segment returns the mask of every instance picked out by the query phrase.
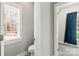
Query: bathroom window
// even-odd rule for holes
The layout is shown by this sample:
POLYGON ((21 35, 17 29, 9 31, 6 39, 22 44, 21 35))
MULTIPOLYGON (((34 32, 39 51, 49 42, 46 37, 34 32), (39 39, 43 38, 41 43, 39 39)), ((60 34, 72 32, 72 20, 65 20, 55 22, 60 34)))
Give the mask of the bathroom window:
POLYGON ((3 4, 3 28, 4 30, 3 31, 5 40, 13 40, 19 38, 20 38, 20 34, 21 30, 20 32, 21 28, 20 25, 21 27, 20 22, 20 9, 14 6, 7 4, 3 4))

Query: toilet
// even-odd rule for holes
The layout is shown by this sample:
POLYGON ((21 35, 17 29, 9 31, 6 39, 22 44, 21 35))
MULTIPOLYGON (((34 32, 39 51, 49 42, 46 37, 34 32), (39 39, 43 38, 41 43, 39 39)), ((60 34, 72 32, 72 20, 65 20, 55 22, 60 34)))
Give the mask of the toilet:
POLYGON ((34 56, 34 44, 33 44, 28 47, 28 51, 30 55, 30 56, 34 56))

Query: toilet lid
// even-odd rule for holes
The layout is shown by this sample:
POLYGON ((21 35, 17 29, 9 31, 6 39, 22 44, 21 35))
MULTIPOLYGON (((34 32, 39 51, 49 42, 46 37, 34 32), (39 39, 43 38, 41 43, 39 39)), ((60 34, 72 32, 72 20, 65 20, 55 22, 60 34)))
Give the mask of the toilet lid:
POLYGON ((28 50, 34 50, 34 45, 30 45, 32 46, 29 46, 28 50))

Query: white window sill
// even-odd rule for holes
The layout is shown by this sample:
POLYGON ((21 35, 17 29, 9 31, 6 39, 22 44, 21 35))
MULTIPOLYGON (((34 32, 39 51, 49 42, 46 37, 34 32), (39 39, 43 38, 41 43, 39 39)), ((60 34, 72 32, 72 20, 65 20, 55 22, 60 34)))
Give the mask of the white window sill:
POLYGON ((76 45, 66 43, 62 42, 59 42, 59 44, 68 46, 76 48, 79 48, 79 45, 78 44, 76 45))
POLYGON ((12 44, 18 42, 22 41, 22 39, 20 38, 15 39, 17 38, 10 40, 5 40, 4 38, 4 45, 12 44))

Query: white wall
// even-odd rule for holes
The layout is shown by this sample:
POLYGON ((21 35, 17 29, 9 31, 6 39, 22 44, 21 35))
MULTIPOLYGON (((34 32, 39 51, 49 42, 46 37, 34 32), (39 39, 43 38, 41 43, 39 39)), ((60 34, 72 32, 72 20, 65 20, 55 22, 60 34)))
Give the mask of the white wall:
POLYGON ((18 3, 19 2, 15 3, 22 7, 22 28, 23 32, 22 39, 23 37, 22 41, 21 41, 14 43, 6 45, 5 44, 5 49, 4 53, 5 51, 5 56, 14 56, 22 52, 27 50, 28 46, 33 43, 34 35, 34 15, 33 17, 34 13, 34 10, 33 12, 34 8, 33 3, 29 2, 25 3, 26 2, 18 3))
POLYGON ((53 55, 53 30, 51 30, 53 27, 53 17, 52 19, 53 15, 51 13, 55 12, 54 11, 54 10, 51 11, 51 9, 55 7, 51 4, 52 3, 46 2, 44 3, 34 3, 34 23, 35 21, 34 26, 35 26, 34 29, 35 33, 34 33, 36 41, 35 39, 35 42, 36 46, 34 47, 36 47, 35 51, 35 55, 40 56, 48 56, 53 55), (53 7, 51 8, 49 7, 53 7), (51 23, 51 21, 52 21, 52 22, 51 23))

